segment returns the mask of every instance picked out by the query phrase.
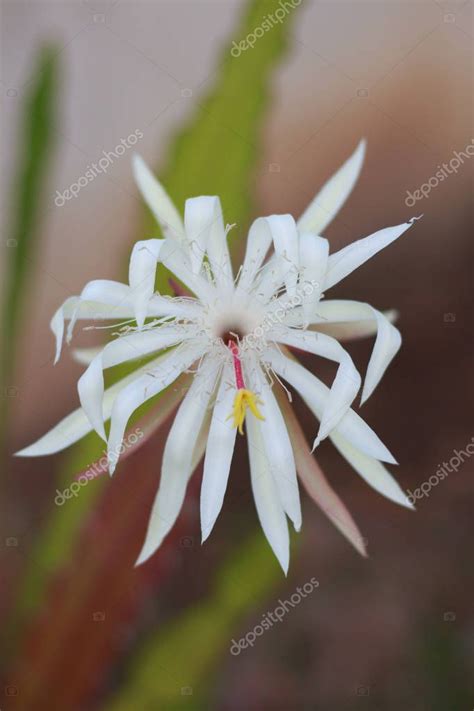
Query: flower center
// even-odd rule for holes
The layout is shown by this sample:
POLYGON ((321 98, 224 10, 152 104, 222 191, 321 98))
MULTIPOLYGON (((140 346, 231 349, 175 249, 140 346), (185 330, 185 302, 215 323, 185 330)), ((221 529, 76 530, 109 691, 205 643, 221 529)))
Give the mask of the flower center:
POLYGON ((220 304, 218 310, 210 313, 208 319, 208 331, 213 339, 219 339, 226 347, 230 341, 240 346, 247 335, 253 332, 260 323, 262 319, 262 315, 258 309, 243 309, 230 304, 226 309, 227 304, 220 304))
POLYGON ((229 329, 223 332, 219 335, 223 342, 229 346, 230 343, 237 345, 242 341, 246 334, 240 327, 230 327, 229 329))

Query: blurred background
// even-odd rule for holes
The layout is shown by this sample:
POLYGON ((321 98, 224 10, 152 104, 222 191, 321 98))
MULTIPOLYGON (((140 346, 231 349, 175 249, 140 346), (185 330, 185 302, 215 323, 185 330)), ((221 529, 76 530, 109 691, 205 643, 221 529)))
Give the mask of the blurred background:
MULTIPOLYGON (((472 541, 474 536, 474 459, 464 455, 462 464, 419 500, 414 514, 376 495, 326 441, 317 451, 318 461, 365 535, 370 558, 362 560, 305 494, 302 531, 293 541, 289 576, 284 579, 260 531, 250 490, 245 442, 238 449, 223 510, 210 539, 200 547, 199 498, 200 468, 192 480, 183 513, 162 549, 143 567, 133 570, 159 477, 159 464, 169 421, 125 462, 113 481, 100 476, 64 506, 55 505, 55 496, 102 453, 92 436, 62 455, 30 460, 14 459, 11 454, 37 438, 78 405, 76 382, 83 369, 66 353, 53 369, 54 345, 48 322, 58 305, 93 278, 123 279, 132 242, 158 233, 143 208, 132 179, 130 160, 135 149, 153 166, 181 208, 187 195, 221 194, 227 221, 239 223, 232 240, 236 260, 253 216, 286 211, 298 216, 324 182, 352 152, 362 136, 368 139, 365 167, 353 194, 326 234, 335 250, 382 227, 425 215, 404 237, 337 286, 330 296, 367 301, 380 309, 397 308, 404 342, 400 353, 362 414, 401 462, 395 473, 402 487, 413 491, 472 441, 473 269, 472 231, 473 53, 472 3, 461 0, 292 2, 225 0, 34 2, 2 1, 2 266, 2 469, 0 529, 2 644, 1 709, 208 710, 226 711, 469 710, 474 707, 474 638, 472 541), (320 586, 239 655, 230 654, 231 645, 313 577, 320 586), (114 150, 107 168, 66 199, 65 192, 97 161, 114 150), (280 8, 285 17, 245 49, 238 44, 280 8), (133 148, 115 149, 133 135, 139 137, 133 148)), ((358 366, 365 369, 372 344, 369 338, 348 347, 358 366)), ((316 426, 302 404, 295 404, 309 440, 316 426)), ((101 336, 76 329, 76 344, 93 345, 101 336)), ((324 375, 324 367, 310 359, 306 364, 324 375)))

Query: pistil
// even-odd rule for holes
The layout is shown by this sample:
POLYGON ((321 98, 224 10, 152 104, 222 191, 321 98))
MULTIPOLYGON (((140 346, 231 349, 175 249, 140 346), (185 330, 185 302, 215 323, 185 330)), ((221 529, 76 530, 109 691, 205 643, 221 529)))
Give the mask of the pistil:
POLYGON ((233 418, 233 426, 237 428, 239 433, 243 435, 243 425, 245 418, 247 409, 249 409, 256 418, 263 421, 265 419, 259 411, 258 406, 263 404, 256 394, 245 388, 242 366, 238 347, 234 340, 228 340, 228 347, 232 355, 234 370, 236 387, 237 391, 234 400, 232 412, 227 419, 233 418))
POLYGON ((231 338, 228 342, 228 347, 231 352, 233 358, 233 362, 236 384, 237 389, 245 389, 245 385, 243 377, 242 366, 239 354, 239 349, 237 345, 231 338))

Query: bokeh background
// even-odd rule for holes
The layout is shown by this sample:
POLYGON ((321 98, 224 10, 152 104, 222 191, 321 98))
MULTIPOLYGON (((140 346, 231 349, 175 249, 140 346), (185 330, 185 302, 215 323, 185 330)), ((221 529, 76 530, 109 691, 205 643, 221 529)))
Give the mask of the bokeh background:
MULTIPOLYGON (((318 461, 368 539, 369 558, 362 560, 305 495, 302 532, 293 538, 290 572, 285 580, 257 526, 244 445, 239 447, 223 512, 210 539, 200 547, 198 492, 200 471, 194 477, 181 518, 163 548, 146 566, 133 571, 159 476, 159 462, 169 421, 126 463, 112 482, 103 477, 91 482, 78 499, 56 507, 55 494, 96 457, 98 444, 91 442, 69 454, 29 461, 11 457, 78 405, 75 383, 82 370, 67 353, 54 368, 49 319, 59 304, 91 278, 123 278, 131 244, 153 230, 132 181, 129 149, 62 207, 54 202, 96 160, 137 130, 143 134, 135 148, 154 166, 178 202, 190 194, 222 192, 228 221, 237 216, 236 255, 253 215, 279 212, 298 214, 365 135, 369 147, 358 187, 326 233, 334 250, 382 227, 424 214, 407 235, 336 287, 332 296, 367 301, 381 309, 397 307, 404 347, 362 413, 398 458, 397 478, 405 489, 415 490, 472 439, 473 271, 472 230, 472 160, 465 156, 455 171, 411 207, 405 200, 473 141, 473 34, 471 1, 307 1, 288 11, 284 21, 238 57, 230 56, 231 41, 240 42, 278 3, 234 0, 2 2, 2 216, 1 271, 3 291, 2 470, 0 531, 2 647, 1 709, 164 709, 339 711, 358 710, 468 711, 474 707, 474 638, 472 541, 474 537, 474 459, 468 459, 418 503, 414 514, 379 497, 326 442, 318 449, 318 461), (230 645, 314 576, 320 587, 239 656, 230 655, 230 645)), ((372 343, 360 340, 350 350, 357 364, 365 368, 372 343)), ((309 439, 316 426, 299 402, 295 403, 309 439)), ((98 334, 76 330, 81 345, 97 343, 98 334)), ((323 366, 307 361, 319 375, 323 366)))

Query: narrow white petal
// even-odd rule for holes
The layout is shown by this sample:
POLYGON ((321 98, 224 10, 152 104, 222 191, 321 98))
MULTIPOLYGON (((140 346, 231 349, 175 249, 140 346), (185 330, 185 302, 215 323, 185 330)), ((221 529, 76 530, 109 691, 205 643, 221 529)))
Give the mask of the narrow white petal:
MULTIPOLYGON (((311 329, 322 332, 336 339, 341 342, 365 338, 376 335, 377 331, 377 322, 372 319, 359 320, 361 321, 333 323, 320 323, 311 329)), ((395 323, 399 316, 399 312, 395 309, 392 309, 382 312, 383 316, 391 323, 395 323)), ((288 325, 294 325, 287 320, 288 325)))
POLYGON ((234 281, 232 265, 227 241, 228 229, 225 228, 223 218, 221 203, 219 198, 215 198, 214 219, 211 226, 207 250, 208 256, 215 282, 218 286, 225 287, 234 286, 234 281))
POLYGON ((103 422, 102 403, 104 388, 103 370, 131 360, 146 356, 161 349, 169 347, 194 335, 196 330, 187 327, 164 327, 160 329, 133 333, 119 338, 107 344, 91 363, 78 382, 78 391, 82 407, 97 433, 106 441, 106 437, 103 422))
POLYGON ((89 419, 91 424, 99 436, 106 441, 102 408, 102 400, 104 393, 104 377, 102 373, 102 353, 100 353, 92 362, 87 369, 79 379, 77 385, 77 390, 82 408, 89 419))
POLYGON ((193 452, 197 442, 200 429, 206 415, 215 384, 219 363, 204 363, 194 380, 177 413, 166 442, 163 457, 161 476, 158 492, 153 506, 144 545, 135 565, 138 565, 147 560, 157 549, 175 522, 183 503, 188 482, 193 471, 193 452))
MULTIPOLYGON (((16 453, 16 456, 44 456, 56 453, 65 449, 92 431, 92 426, 84 410, 80 407, 68 415, 37 441, 16 453)), ((140 376, 158 366, 167 356, 161 356, 135 371, 105 390, 102 405, 105 422, 110 417, 114 401, 118 393, 140 376)))
MULTIPOLYGON (((93 429, 88 418, 82 408, 78 408, 67 416, 57 424, 49 431, 32 444, 16 452, 16 456, 32 457, 35 456, 44 456, 56 453, 65 449, 82 438, 93 429)), ((114 385, 114 389, 111 399, 109 395, 110 390, 106 391, 107 403, 111 410, 111 400, 117 394, 118 390, 114 385)), ((106 398, 104 396, 104 412, 106 398)))
POLYGON ((342 455, 369 485, 384 496, 397 503, 410 509, 414 508, 397 482, 380 461, 368 456, 355 447, 349 442, 338 432, 334 432, 329 436, 334 445, 342 455))
POLYGON ((81 300, 88 301, 98 302, 112 306, 117 306, 130 305, 131 301, 130 289, 128 285, 112 280, 98 279, 87 283, 83 289, 80 295, 81 300))
POLYGON ((267 304, 281 288, 284 283, 288 270, 288 261, 278 255, 273 255, 263 267, 260 274, 256 278, 252 293, 259 298, 262 303, 267 304))
POLYGON ((349 409, 359 390, 361 383, 361 378, 349 355, 336 340, 324 334, 281 327, 268 333, 268 340, 272 339, 280 343, 301 349, 339 363, 338 369, 322 417, 320 427, 314 446, 315 448, 342 419, 349 409))
MULTIPOLYGON (((96 280, 88 283, 81 293, 80 299, 85 302, 99 302, 110 306, 108 313, 114 315, 107 318, 119 318, 116 314, 129 313, 133 318, 135 313, 134 302, 134 293, 129 285, 109 280, 96 280)), ((172 316, 188 318, 195 315, 198 305, 190 299, 185 302, 177 298, 152 294, 148 302, 147 311, 147 316, 172 316)), ((167 256, 175 250, 181 254, 180 248, 174 246, 172 241, 168 240, 167 256)), ((83 304, 81 303, 77 317, 92 318, 85 309, 83 317, 83 304)), ((160 254, 165 252, 164 245, 166 240, 155 240, 161 243, 159 249, 160 254)))
POLYGON ((285 276, 285 284, 287 292, 292 296, 296 291, 296 287, 299 269, 299 242, 298 233, 294 219, 290 214, 284 215, 272 215, 265 218, 270 228, 271 233, 276 255, 286 262, 287 268, 285 276))
POLYGON ((198 435, 197 441, 194 448, 193 452, 192 463, 192 471, 195 471, 205 454, 209 431, 211 419, 209 413, 209 407, 208 411, 205 417, 198 435))
POLYGON ((228 366, 224 371, 213 411, 207 445, 201 489, 200 506, 202 537, 203 542, 208 537, 221 510, 226 489, 234 448, 237 430, 229 417, 232 412, 235 389, 229 386, 232 375, 231 370, 228 366))
POLYGON ((70 341, 75 323, 78 319, 99 320, 117 320, 125 318, 133 318, 133 309, 128 294, 128 286, 116 282, 101 280, 88 283, 80 296, 71 296, 58 308, 50 322, 50 327, 55 337, 56 345, 55 363, 59 360, 64 336, 64 320, 70 320, 67 336, 67 340, 70 341))
POLYGON ((139 155, 135 154, 133 157, 133 171, 136 182, 145 201, 157 220, 161 227, 165 236, 169 236, 182 241, 184 240, 184 226, 180 215, 174 204, 162 185, 159 182, 139 155))
MULTIPOLYGON (((132 305, 130 297, 130 289, 128 285, 118 282, 110 280, 93 280, 84 287, 81 293, 77 304, 71 316, 67 332, 67 341, 70 342, 76 321, 80 318, 84 318, 84 314, 91 310, 84 307, 84 302, 97 302, 101 304, 99 315, 103 310, 105 305, 109 307, 108 313, 113 314, 110 318, 118 318, 114 314, 122 311, 128 312, 132 305)), ((90 318, 96 319, 95 315, 92 311, 90 318)))
POLYGON ((55 337, 55 344, 56 344, 54 365, 58 362, 61 354, 62 346, 64 335, 64 323, 66 318, 70 318, 77 306, 79 298, 74 296, 68 298, 57 310, 54 314, 50 322, 50 327, 55 337))
POLYGON ((387 368, 401 347, 401 335, 398 329, 391 324, 379 311, 375 311, 378 328, 377 336, 368 366, 361 397, 361 406, 367 400, 374 391, 384 374, 387 368))
POLYGON ((366 143, 364 138, 350 157, 329 180, 317 194, 298 221, 297 225, 299 230, 321 234, 326 227, 334 218, 350 194, 360 174, 365 154, 366 143))
MULTIPOLYGON (((67 308, 71 315, 66 314, 64 318, 83 319, 106 319, 135 318, 134 293, 129 285, 107 280, 96 280, 88 284, 81 293, 79 307, 73 311, 71 307, 67 308)), ((152 294, 147 301, 147 317, 172 317, 193 319, 201 309, 199 303, 191 298, 184 300, 166 295, 152 294)))
POLYGON ((216 298, 216 290, 208 281, 198 274, 194 274, 191 264, 190 258, 186 252, 171 240, 166 240, 160 252, 160 261, 201 300, 205 303, 209 303, 216 298))
POLYGON ((190 248, 191 265, 194 274, 199 274, 204 256, 208 255, 216 284, 229 285, 232 281, 232 272, 221 205, 219 198, 214 196, 201 196, 195 198, 187 199, 185 207, 185 225, 186 235, 190 248))
POLYGON ((111 426, 108 441, 109 468, 111 475, 115 469, 118 460, 126 426, 131 415, 145 402, 156 395, 169 385, 184 371, 189 368, 196 359, 203 353, 205 348, 204 344, 193 343, 189 344, 184 344, 165 357, 158 367, 150 367, 146 373, 135 379, 122 390, 115 400, 111 415, 111 426))
POLYGON ((154 294, 148 302, 148 308, 147 317, 161 317, 183 319, 189 321, 194 321, 199 318, 202 313, 202 306, 197 300, 190 297, 183 299, 178 297, 164 296, 154 294))
POLYGON ((382 229, 365 238, 358 240, 329 256, 328 263, 328 267, 325 280, 324 289, 328 289, 338 283, 353 271, 359 267, 381 250, 397 239, 412 226, 414 219, 409 222, 395 226, 382 229))
POLYGON ((206 251, 208 242, 210 226, 214 215, 213 206, 213 202, 215 198, 208 196, 202 196, 186 200, 184 221, 186 237, 189 244, 191 264, 192 270, 194 274, 199 274, 206 251))
POLYGON ((380 381, 385 371, 401 346, 401 335, 397 328, 393 326, 383 314, 366 303, 351 301, 334 300, 322 302, 318 308, 318 315, 330 322, 342 322, 359 321, 365 318, 375 321, 377 328, 377 336, 368 366, 361 399, 362 405, 372 393, 380 381))
POLYGON ((261 267, 272 242, 272 237, 269 225, 265 218, 258 218, 252 224, 249 231, 245 256, 238 283, 238 289, 245 293, 252 285, 257 274, 261 267))
POLYGON ((82 365, 88 366, 99 353, 103 350, 103 346, 96 346, 98 347, 82 348, 76 348, 72 350, 71 354, 74 361, 82 365))
MULTIPOLYGON (((64 320, 71 320, 68 330, 68 341, 71 337, 74 325, 77 320, 105 320, 120 321, 124 319, 135 319, 135 313, 131 298, 124 299, 114 305, 107 303, 100 303, 96 301, 86 301, 79 297, 74 296, 67 299, 55 313, 51 321, 50 326, 56 341, 56 350, 55 363, 59 360, 64 334, 64 320)), ((148 302, 148 317, 174 317, 186 319, 192 321, 199 317, 203 307, 190 299, 185 302, 178 299, 153 295, 148 302)))
POLYGON ((289 533, 285 513, 281 504, 276 485, 270 469, 269 461, 265 454, 264 445, 258 422, 255 418, 247 418, 246 426, 252 489, 258 515, 263 531, 286 576, 289 565, 289 533))
POLYGON ((129 281, 131 292, 131 297, 134 307, 135 316, 138 326, 143 326, 147 314, 148 306, 148 302, 154 293, 157 263, 158 263, 160 250, 165 240, 153 239, 138 241, 134 246, 132 252, 129 265, 129 281))
POLYGON ((299 249, 300 257, 300 281, 299 288, 301 291, 302 306, 305 323, 310 323, 312 315, 316 312, 320 298, 326 271, 329 249, 329 244, 327 240, 310 233, 304 233, 300 235, 299 249))
MULTIPOLYGON (((270 387, 259 366, 255 363, 244 363, 247 381, 254 383, 252 390, 256 391, 263 403, 260 410, 265 419, 258 422, 264 447, 264 452, 278 491, 282 507, 294 524, 295 530, 299 531, 301 527, 301 508, 294 456, 289 437, 281 411, 270 387)), ((255 418, 249 411, 246 416, 246 422, 255 418)))
POLYGON ((308 493, 315 502, 360 554, 366 556, 365 544, 360 532, 346 507, 326 479, 314 456, 311 454, 304 434, 293 410, 285 395, 281 393, 278 398, 285 419, 295 455, 295 459, 298 475, 308 493))
POLYGON ((70 342, 76 321, 81 318, 104 318, 100 313, 104 313, 104 305, 109 307, 105 311, 108 315, 104 317, 107 318, 118 318, 117 313, 129 313, 132 306, 129 286, 112 280, 93 280, 84 287, 73 311, 70 317, 70 321, 67 332, 67 341, 70 342), (93 309, 84 305, 88 302, 99 303, 100 307, 97 311, 97 316, 93 309))
MULTIPOLYGON (((261 356, 273 369, 297 391, 313 414, 320 420, 325 409, 330 392, 329 388, 297 361, 284 355, 275 349, 269 349, 261 356)), ((389 463, 396 464, 396 460, 376 434, 354 410, 349 409, 335 429, 356 447, 370 456, 389 463)))

